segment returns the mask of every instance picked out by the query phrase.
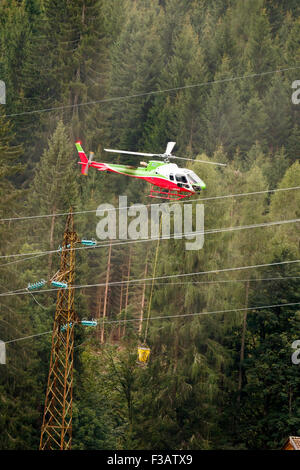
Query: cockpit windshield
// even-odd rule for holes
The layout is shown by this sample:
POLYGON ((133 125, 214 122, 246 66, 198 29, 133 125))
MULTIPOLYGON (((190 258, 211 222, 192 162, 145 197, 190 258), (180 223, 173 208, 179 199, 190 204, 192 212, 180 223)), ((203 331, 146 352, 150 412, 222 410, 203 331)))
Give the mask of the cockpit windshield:
POLYGON ((191 172, 192 173, 188 173, 187 176, 191 184, 197 184, 197 186, 200 182, 200 180, 195 173, 191 172))

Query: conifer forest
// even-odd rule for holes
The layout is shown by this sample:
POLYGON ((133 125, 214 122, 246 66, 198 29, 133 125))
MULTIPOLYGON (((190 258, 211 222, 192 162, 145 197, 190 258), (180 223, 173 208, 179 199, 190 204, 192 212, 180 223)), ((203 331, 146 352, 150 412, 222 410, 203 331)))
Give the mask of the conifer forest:
MULTIPOLYGON (((72 422, 72 450, 280 450, 290 435, 300 437, 300 0, 0 0, 0 450, 39 450, 52 353, 56 333, 61 349, 72 341, 69 364, 67 423, 72 422), (181 200, 149 198, 152 184, 138 177, 131 178, 142 159, 146 162, 140 174, 151 166, 147 157, 105 151, 111 149, 153 154, 152 161, 159 161, 155 174, 171 163, 200 177, 204 188, 181 200), (73 296, 76 322, 54 323, 60 296, 70 308, 73 296), (165 235, 167 217, 160 216, 156 232, 151 234, 150 214, 157 203, 169 209, 170 235, 165 235), (75 256, 74 280, 64 285, 61 265, 63 257, 75 256), (71 211, 78 240, 74 249, 63 240, 71 211), (175 236, 175 217, 181 217, 189 228, 189 235, 175 236), (100 230, 117 222, 114 237, 101 238, 100 230), (164 153, 168 142, 177 142, 169 161, 164 153), (100 170, 93 162, 103 162, 118 172, 100 170), (150 222, 138 219, 139 206, 150 222), (204 219, 200 230, 196 223, 197 214, 204 219), (129 238, 134 229, 141 234, 137 239, 129 238), (201 246, 196 246, 195 237, 202 238, 201 246), (172 154, 185 159, 172 161, 172 154)), ((58 375, 50 392, 63 377, 58 375)), ((173 177, 159 177, 170 184, 173 177)), ((51 408, 58 411, 60 398, 51 408)))

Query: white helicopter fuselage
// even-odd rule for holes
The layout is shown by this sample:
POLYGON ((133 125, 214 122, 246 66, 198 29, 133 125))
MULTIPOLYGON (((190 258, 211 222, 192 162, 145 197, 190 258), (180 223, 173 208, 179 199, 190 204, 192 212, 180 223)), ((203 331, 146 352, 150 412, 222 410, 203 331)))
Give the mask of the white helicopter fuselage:
POLYGON ((191 170, 183 168, 178 167, 178 165, 173 163, 166 163, 156 168, 156 173, 165 177, 171 182, 175 183, 178 187, 189 190, 193 192, 197 192, 201 190, 206 188, 205 183, 191 170))

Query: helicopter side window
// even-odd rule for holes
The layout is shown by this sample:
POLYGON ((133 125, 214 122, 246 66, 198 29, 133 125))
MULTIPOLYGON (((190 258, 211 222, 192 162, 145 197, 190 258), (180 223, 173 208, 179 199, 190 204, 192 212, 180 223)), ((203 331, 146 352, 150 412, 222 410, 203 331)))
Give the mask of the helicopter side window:
POLYGON ((174 175, 172 174, 170 174, 169 177, 171 181, 174 181, 174 175))
POLYGON ((187 183, 188 182, 186 177, 184 175, 176 174, 176 178, 177 182, 183 183, 187 183))

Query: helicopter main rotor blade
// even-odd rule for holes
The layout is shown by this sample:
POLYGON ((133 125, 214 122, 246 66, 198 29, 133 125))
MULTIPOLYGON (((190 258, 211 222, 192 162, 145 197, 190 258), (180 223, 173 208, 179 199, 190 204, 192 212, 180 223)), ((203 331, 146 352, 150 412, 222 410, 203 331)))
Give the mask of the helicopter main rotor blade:
POLYGON ((226 164, 222 163, 206 161, 202 160, 198 160, 188 158, 180 157, 173 155, 170 153, 166 153, 171 149, 175 146, 176 142, 168 142, 166 152, 165 154, 144 153, 140 152, 134 152, 121 150, 111 149, 104 149, 105 151, 113 153, 125 154, 139 156, 153 157, 157 157, 167 159, 172 159, 172 158, 184 160, 188 161, 205 163, 210 164, 222 166, 226 166, 226 164))
POLYGON ((121 150, 109 149, 104 149, 105 151, 115 153, 120 153, 132 155, 142 156, 146 156, 151 157, 158 156, 158 157, 162 155, 158 154, 146 153, 137 152, 125 151, 121 150))
POLYGON ((165 155, 166 154, 167 155, 171 155, 173 149, 176 143, 177 142, 168 142, 166 149, 165 155))
POLYGON ((226 164, 222 163, 207 161, 196 159, 192 159, 171 155, 170 158, 174 158, 184 160, 193 161, 194 163, 197 162, 205 163, 210 164, 222 166, 227 166, 226 164))

